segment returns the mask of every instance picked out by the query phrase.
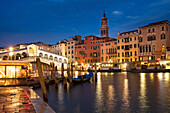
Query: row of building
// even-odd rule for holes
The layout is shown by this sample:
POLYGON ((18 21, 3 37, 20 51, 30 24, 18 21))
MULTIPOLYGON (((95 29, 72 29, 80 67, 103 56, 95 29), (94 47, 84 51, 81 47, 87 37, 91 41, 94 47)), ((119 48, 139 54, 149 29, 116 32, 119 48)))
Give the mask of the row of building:
MULTIPOLYGON (((117 38, 109 38, 109 28, 107 22, 106 14, 104 13, 102 19, 101 17, 100 37, 92 35, 84 37, 83 40, 81 36, 77 35, 73 37, 68 40, 64 39, 63 41, 59 40, 59 43, 52 45, 45 44, 41 42, 34 43, 28 44, 19 44, 14 47, 15 53, 11 58, 10 52, 8 47, 4 48, 0 48, 0 59, 4 60, 13 59, 18 60, 27 56, 38 56, 55 61, 60 62, 69 63, 73 63, 77 65, 77 68, 82 67, 87 69, 95 63, 97 64, 100 69, 106 67, 113 68, 111 67, 120 68, 120 64, 132 62, 134 63, 135 67, 141 67, 141 65, 153 61, 155 66, 160 61, 165 61, 167 66, 169 65, 170 53, 170 28, 169 21, 167 20, 151 23, 145 26, 139 27, 135 30, 120 33, 119 31, 117 38), (20 51, 25 48, 26 48, 25 53, 20 51), (37 47, 39 49, 33 49, 37 47), (40 50, 42 52, 36 52, 40 50), (63 57, 60 60, 59 57, 63 57)), ((154 64, 149 64, 152 65, 154 64)))

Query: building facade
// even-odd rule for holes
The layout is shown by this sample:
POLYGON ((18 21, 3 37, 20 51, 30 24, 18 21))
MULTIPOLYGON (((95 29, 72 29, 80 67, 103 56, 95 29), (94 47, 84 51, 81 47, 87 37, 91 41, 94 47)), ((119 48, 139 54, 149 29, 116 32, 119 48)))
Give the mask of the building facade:
POLYGON ((71 63, 73 62, 74 64, 75 60, 75 45, 82 42, 81 37, 82 36, 77 35, 73 38, 69 38, 68 42, 67 43, 67 54, 68 62, 71 63))
POLYGON ((141 27, 138 28, 139 36, 139 59, 140 61, 153 60, 161 60, 166 59, 169 57, 166 55, 167 50, 170 46, 170 25, 168 25, 169 21, 167 20, 163 21, 148 24, 148 25, 141 27))
POLYGON ((100 51, 101 55, 100 57, 101 59, 101 63, 110 63, 117 62, 117 40, 116 39, 112 39, 110 40, 106 40, 108 41, 101 42, 100 47, 101 47, 100 51))
POLYGON ((56 45, 51 45, 50 48, 50 52, 60 55, 67 57, 67 41, 65 38, 64 41, 59 40, 59 43, 55 44, 56 45))
POLYGON ((139 52, 138 43, 139 45, 138 38, 138 30, 133 30, 135 31, 130 31, 126 32, 118 33, 117 42, 117 61, 120 62, 127 62, 138 61, 138 50, 139 52))

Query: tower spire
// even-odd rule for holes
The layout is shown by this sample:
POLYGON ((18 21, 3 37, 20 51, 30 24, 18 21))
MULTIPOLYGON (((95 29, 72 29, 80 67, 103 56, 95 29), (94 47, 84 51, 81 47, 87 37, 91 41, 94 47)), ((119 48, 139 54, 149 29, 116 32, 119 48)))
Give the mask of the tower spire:
POLYGON ((101 30, 100 35, 102 37, 108 37, 108 31, 109 27, 107 25, 107 20, 105 12, 105 11, 104 9, 103 17, 101 19, 101 23, 100 32, 101 30))
POLYGON ((103 17, 106 17, 105 11, 104 9, 103 17))

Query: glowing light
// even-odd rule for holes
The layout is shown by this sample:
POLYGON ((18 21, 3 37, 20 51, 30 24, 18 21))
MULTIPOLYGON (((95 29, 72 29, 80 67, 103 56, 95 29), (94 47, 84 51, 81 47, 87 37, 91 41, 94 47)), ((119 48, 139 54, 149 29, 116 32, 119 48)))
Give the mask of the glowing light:
POLYGON ((3 75, 0 75, 0 79, 1 78, 4 76, 5 77, 6 76, 0 69, 0 73, 3 75))
POLYGON ((9 50, 12 51, 13 51, 13 47, 10 47, 9 50))
POLYGON ((10 57, 11 56, 15 54, 12 52, 9 53, 10 57))
POLYGON ((169 77, 169 73, 165 73, 165 77, 164 75, 166 81, 170 81, 169 77))

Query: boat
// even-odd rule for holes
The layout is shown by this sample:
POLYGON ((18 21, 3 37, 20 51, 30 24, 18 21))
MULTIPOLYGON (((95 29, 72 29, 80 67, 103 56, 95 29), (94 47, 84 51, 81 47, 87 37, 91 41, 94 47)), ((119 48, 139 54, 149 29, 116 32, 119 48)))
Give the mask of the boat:
POLYGON ((81 75, 83 76, 78 76, 78 78, 72 78, 72 82, 75 83, 80 83, 85 82, 90 80, 93 75, 93 74, 92 70, 89 74, 81 75))

